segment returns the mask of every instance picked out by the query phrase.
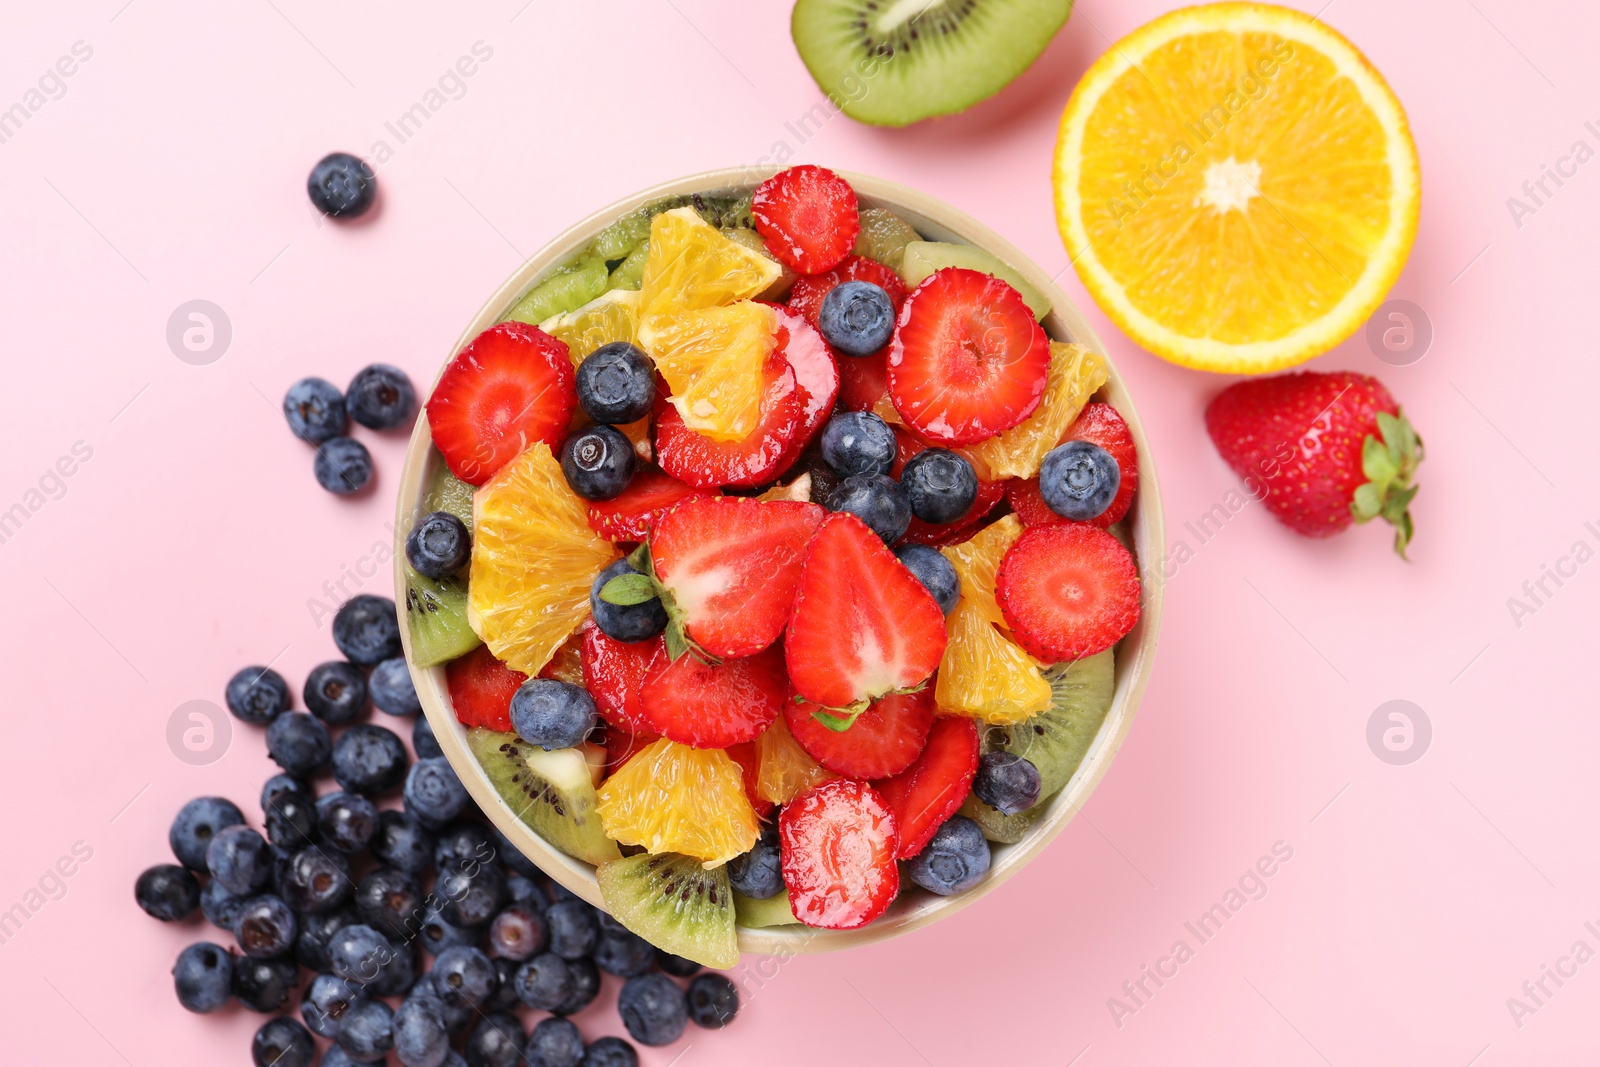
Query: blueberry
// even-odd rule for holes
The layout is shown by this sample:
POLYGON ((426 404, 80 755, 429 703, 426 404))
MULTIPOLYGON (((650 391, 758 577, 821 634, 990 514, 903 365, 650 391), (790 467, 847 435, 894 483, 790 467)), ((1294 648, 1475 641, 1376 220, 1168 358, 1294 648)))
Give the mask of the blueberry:
POLYGON ((368 845, 374 856, 381 862, 414 875, 423 873, 431 867, 435 840, 431 831, 412 815, 397 811, 387 810, 380 813, 376 832, 368 845))
POLYGON ((625 1027, 634 1040, 652 1047, 669 1044, 682 1034, 687 1021, 687 1007, 683 990, 662 974, 649 974, 627 980, 623 986, 618 999, 618 1009, 625 1027))
POLYGON ((351 898, 354 887, 347 860, 337 851, 311 845, 292 854, 285 865, 277 887, 283 898, 296 912, 310 914, 326 913, 339 907, 351 898))
POLYGON ((287 684, 279 673, 267 667, 252 666, 241 669, 230 678, 225 690, 225 702, 230 712, 241 721, 257 725, 267 723, 291 706, 291 695, 287 684))
POLYGON ((243 814, 231 801, 216 797, 201 797, 190 801, 181 808, 170 827, 168 840, 173 853, 182 865, 190 870, 203 873, 207 872, 206 853, 211 840, 215 834, 228 827, 245 823, 243 814))
POLYGON ((360 1062, 373 1063, 384 1059, 393 1046, 393 1012, 382 1000, 364 999, 352 1005, 347 1013, 338 1038, 338 1045, 352 1058, 360 1062))
POLYGON ((377 829, 378 813, 372 802, 358 795, 345 792, 333 792, 317 800, 318 827, 322 840, 333 848, 348 855, 354 855, 366 848, 377 829))
POLYGON ((376 980, 382 969, 395 953, 395 948, 379 930, 364 922, 342 928, 332 939, 329 946, 330 967, 334 974, 351 982, 363 986, 376 980))
POLYGON ((548 952, 534 956, 517 970, 514 982, 518 997, 527 1007, 549 1011, 561 1006, 574 992, 573 972, 565 959, 548 952))
POLYGON ((656 967, 668 974, 682 978, 692 977, 702 969, 700 963, 657 949, 656 967))
POLYGON ((598 1039, 587 1047, 583 1058, 580 1062, 580 1067, 638 1067, 639 1059, 636 1051, 631 1044, 620 1038, 612 1036, 606 1036, 598 1039))
POLYGON ((409 758, 403 743, 397 735, 384 727, 368 724, 358 724, 347 728, 333 745, 332 760, 334 777, 345 790, 368 796, 377 796, 388 792, 401 785, 405 778, 409 758))
POLYGON ((614 640, 625 642, 638 642, 653 638, 664 630, 668 621, 667 613, 659 597, 653 597, 636 604, 615 604, 603 599, 601 594, 607 583, 618 576, 637 573, 626 559, 619 559, 598 573, 591 586, 590 595, 591 614, 600 630, 614 640))
POLYGON ((360 1067, 361 1061, 352 1058, 349 1053, 337 1044, 332 1044, 323 1055, 320 1067, 360 1067))
POLYGON ((450 947, 437 955, 430 973, 434 991, 443 998, 457 998, 474 1007, 480 1006, 488 1000, 496 988, 498 977, 491 959, 480 949, 471 945, 450 947))
POLYGON ((330 1039, 337 1037, 345 1015, 351 1005, 365 997, 361 989, 344 979, 329 973, 321 973, 316 976, 306 988, 300 1006, 301 1015, 311 1032, 330 1039))
POLYGON ((913 543, 896 548, 895 554, 935 599, 943 613, 947 615, 953 610, 959 600, 960 592, 959 580, 954 567, 943 553, 929 545, 913 543))
POLYGON ((481 1008, 486 1012, 501 1011, 517 1011, 522 1004, 516 994, 515 977, 517 970, 523 961, 497 955, 491 959, 496 969, 497 983, 495 991, 481 1008))
POLYGON ((232 984, 233 996, 248 1009, 261 1013, 273 1013, 285 1004, 298 984, 298 966, 291 955, 269 958, 240 958, 234 962, 232 984))
POLYGON ((899 483, 883 474, 856 474, 844 479, 837 488, 830 501, 832 510, 854 514, 887 543, 892 543, 903 535, 909 526, 912 514, 908 500, 899 483))
POLYGON ((459 926, 443 918, 436 904, 424 916, 419 939, 424 950, 435 956, 452 947, 477 945, 482 938, 483 930, 482 926, 459 926))
POLYGON ((545 950, 549 940, 547 926, 541 913, 533 907, 513 904, 500 912, 491 923, 489 930, 489 945, 499 956, 516 961, 525 960, 545 950))
POLYGON ((689 984, 686 995, 689 1018, 702 1028, 719 1029, 731 1022, 737 1014, 740 1004, 737 987, 722 974, 708 973, 694 978, 689 984))
POLYGON ((1040 774, 1032 762, 1023 757, 1005 751, 995 751, 982 755, 972 786, 973 794, 980 800, 1006 815, 1015 815, 1039 802, 1042 783, 1040 774))
POLYGON ((1088 441, 1074 440, 1058 446, 1045 455, 1039 474, 1039 489, 1046 505, 1057 514, 1074 521, 1089 521, 1104 513, 1116 496, 1120 485, 1120 469, 1115 460, 1107 451, 1088 441))
POLYGON ((906 868, 909 878, 917 885, 939 895, 950 895, 970 888, 981 880, 990 867, 991 859, 990 847, 977 823, 957 814, 940 826, 924 849, 909 861, 906 868))
POLYGON ((613 342, 602 346, 583 359, 576 372, 576 390, 579 403, 588 417, 598 424, 620 425, 634 422, 650 414, 656 394, 654 365, 644 353, 628 342, 613 342))
POLYGON ((264 783, 261 795, 261 806, 265 819, 267 838, 274 846, 296 848, 313 842, 317 836, 314 792, 303 780, 287 774, 277 774, 264 783))
POLYGON ((366 447, 351 437, 332 437, 319 446, 314 459, 314 475, 319 484, 326 490, 337 495, 352 495, 363 489, 371 480, 373 473, 372 459, 366 447))
POLYGON ((775 829, 767 828, 750 850, 732 860, 728 865, 729 880, 733 889, 749 898, 763 900, 772 898, 784 889, 782 876, 779 845, 775 829))
POLYGON ((912 457, 905 465, 900 476, 900 484, 905 492, 914 516, 930 524, 951 523, 964 516, 974 505, 978 487, 977 477, 971 463, 958 453, 942 448, 929 448, 912 457))
MULTIPOLYGON (((453 1035, 461 1032, 473 1021, 490 1009, 487 1003, 481 1007, 470 1004, 459 996, 443 993, 438 989, 432 972, 422 978, 413 991, 414 995, 431 995, 440 1002, 446 1029, 453 1035)), ((499 992, 498 986, 495 992, 489 1000, 494 1002, 499 992)), ((511 999, 514 1008, 517 1003, 513 992, 511 999)), ((497 966, 496 972, 497 976, 501 973, 497 966)))
POLYGON ((849 356, 866 356, 878 351, 888 344, 892 338, 896 319, 893 301, 883 288, 869 282, 856 280, 844 282, 831 290, 824 298, 819 311, 818 325, 824 339, 838 351, 849 356))
POLYGON ((409 419, 415 410, 416 398, 414 387, 405 372, 394 366, 380 363, 361 368, 352 379, 346 392, 346 405, 350 419, 372 430, 393 429, 409 419))
POLYGON ((404 995, 414 988, 418 980, 418 956, 413 943, 397 943, 391 942, 392 953, 382 959, 377 977, 366 985, 366 990, 373 996, 386 997, 404 995))
POLYGON ((274 719, 267 729, 266 741, 268 754, 283 770, 298 777, 311 777, 326 766, 332 749, 332 741, 326 726, 319 720, 305 712, 287 712, 274 719))
POLYGON ((449 1034, 445 1023, 443 1006, 437 997, 425 992, 412 994, 403 1001, 393 1018, 393 1031, 395 1051, 401 1063, 409 1067, 440 1067, 449 1051, 449 1034))
POLYGON ((893 432, 886 422, 870 412, 843 412, 833 416, 825 426, 820 439, 821 454, 828 466, 843 479, 857 474, 889 474, 897 454, 897 443, 893 432))
POLYGON ((299 916, 300 932, 295 942, 294 955, 299 964, 313 971, 323 972, 331 970, 329 950, 332 939, 344 928, 361 923, 361 919, 353 906, 347 904, 325 913, 302 912, 299 916))
POLYGON ((441 870, 435 879, 434 894, 441 899, 440 914, 447 922, 464 927, 480 927, 489 922, 505 904, 507 891, 503 871, 498 865, 483 863, 466 863, 441 870))
POLYGON ((182 866, 163 864, 146 869, 137 879, 135 889, 135 901, 150 916, 166 922, 181 921, 193 913, 200 904, 201 888, 197 878, 182 866))
POLYGON ((585 1045, 577 1026, 565 1018, 547 1018, 537 1023, 530 1033, 527 1048, 528 1059, 542 1067, 578 1067, 584 1055, 585 1045))
POLYGON ((599 934, 599 925, 595 909, 583 900, 570 900, 553 904, 546 912, 546 922, 549 928, 550 950, 565 959, 570 960, 589 955, 594 948, 599 934))
POLYGON ((405 549, 407 559, 413 569, 429 578, 442 579, 454 574, 469 563, 471 552, 471 535, 459 517, 447 511, 435 511, 419 518, 406 538, 405 549))
POLYGON ((418 714, 422 709, 407 662, 402 655, 382 661, 374 666, 368 679, 369 694, 374 705, 381 711, 394 716, 408 716, 418 714))
POLYGON ((413 747, 419 759, 436 757, 444 755, 438 743, 431 725, 425 716, 419 716, 414 723, 412 733, 413 747))
POLYGON ((279 1017, 267 1021, 252 1038, 251 1054, 255 1067, 312 1067, 315 1061, 315 1047, 310 1034, 301 1024, 287 1017, 279 1017))
POLYGON ((235 918, 234 933, 240 949, 248 956, 254 958, 269 958, 284 954, 292 948, 298 932, 298 923, 294 913, 281 898, 267 893, 246 899, 235 918))
POLYGON ((330 661, 314 667, 307 676, 302 695, 309 711, 330 725, 343 725, 356 719, 366 708, 368 697, 367 681, 364 673, 354 665, 345 661, 330 661))
POLYGON ((482 823, 468 819, 460 819, 439 830, 434 851, 434 864, 441 871, 467 863, 481 863, 494 859, 497 851, 492 834, 482 823))
POLYGON ((655 948, 649 941, 627 929, 614 919, 602 913, 599 917, 600 931, 591 954, 597 967, 609 974, 624 978, 631 978, 648 972, 655 962, 655 948))
POLYGON ((217 881, 211 880, 202 889, 200 897, 200 908, 206 920, 214 926, 231 932, 239 911, 249 896, 231 893, 217 881))
POLYGON ((376 177, 370 166, 358 157, 344 152, 335 152, 324 157, 315 165, 308 178, 308 194, 314 206, 325 215, 336 218, 352 218, 364 214, 371 206, 376 196, 377 186, 376 177))
POLYGON ((292 432, 301 439, 313 444, 320 444, 334 437, 344 435, 348 424, 345 397, 332 383, 318 377, 307 377, 293 384, 285 394, 282 405, 283 412, 292 432))
POLYGON ((476 1067, 528 1067, 528 1061, 524 1054, 527 1042, 527 1036, 518 1017, 508 1012, 499 1012, 483 1017, 468 1036, 463 1050, 468 1063, 476 1067))
POLYGON ((399 622, 394 601, 388 598, 367 594, 358 594, 341 605, 332 622, 332 635, 336 645, 345 658, 359 666, 369 667, 402 654, 399 622))
POLYGON ((422 886, 412 874, 390 867, 378 866, 364 876, 356 887, 354 902, 364 922, 393 939, 404 941, 419 927, 426 911, 422 886))
POLYGON ((544 888, 537 880, 509 870, 506 875, 508 898, 512 903, 523 904, 542 915, 549 902, 544 888))
POLYGON ((190 945, 181 952, 172 970, 177 997, 181 1005, 191 1012, 208 1013, 223 1007, 231 996, 233 962, 228 952, 217 945, 209 942, 199 942, 190 945))
POLYGON ((216 833, 207 848, 207 867, 213 877, 232 893, 241 894, 250 892, 264 885, 271 873, 269 846, 259 833, 247 826, 230 826, 216 833))
POLYGON ((406 811, 414 816, 426 826, 441 827, 471 807, 471 799, 464 786, 445 758, 436 757, 431 759, 420 760, 410 769, 405 780, 404 795, 406 811))
POLYGON ((616 428, 606 425, 596 425, 568 436, 561 450, 560 462, 568 485, 578 495, 589 500, 609 500, 620 494, 629 485, 635 466, 635 455, 631 441, 616 428))
POLYGON ((523 682, 510 701, 510 716, 514 730, 525 740, 546 750, 569 748, 581 742, 594 726, 598 713, 593 699, 583 687, 554 679, 534 678, 523 682))
POLYGON ((570 995, 551 1011, 555 1014, 566 1016, 575 1014, 585 1009, 598 997, 601 985, 600 971, 592 958, 582 957, 578 959, 567 961, 573 987, 570 995))

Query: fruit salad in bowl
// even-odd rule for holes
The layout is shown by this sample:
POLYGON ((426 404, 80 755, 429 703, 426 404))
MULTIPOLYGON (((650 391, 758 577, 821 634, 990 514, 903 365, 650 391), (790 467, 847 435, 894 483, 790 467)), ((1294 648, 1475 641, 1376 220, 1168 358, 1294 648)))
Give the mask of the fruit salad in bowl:
POLYGON ((1160 613, 1161 518, 1154 473, 1133 406, 1089 327, 1041 271, 993 233, 948 207, 885 181, 805 165, 775 172, 717 171, 646 191, 564 233, 491 298, 435 381, 408 450, 397 519, 397 586, 404 589, 406 654, 428 719, 462 781, 511 840, 568 888, 665 950, 713 966, 730 966, 741 952, 820 951, 894 935, 934 920, 991 889, 1045 846, 1095 786, 1127 732, 1152 659, 1160 613))

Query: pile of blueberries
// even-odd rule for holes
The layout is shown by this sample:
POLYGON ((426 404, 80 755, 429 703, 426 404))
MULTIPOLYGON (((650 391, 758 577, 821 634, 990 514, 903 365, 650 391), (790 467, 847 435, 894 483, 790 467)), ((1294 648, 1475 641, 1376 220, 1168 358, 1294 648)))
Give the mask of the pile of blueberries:
POLYGON ((182 923, 196 912, 233 935, 234 947, 199 940, 180 953, 173 972, 178 1001, 193 1012, 216 1012, 234 999, 249 1009, 274 1015, 255 1033, 251 1053, 257 1067, 309 1067, 318 1059, 313 1033, 332 1042, 320 1060, 325 1067, 386 1063, 391 1053, 405 1067, 635 1067, 639 1057, 630 1042, 610 1035, 587 1044, 569 1018, 599 997, 602 971, 624 979, 617 1006, 627 1032, 642 1045, 676 1041, 689 1022, 720 1029, 736 1015, 740 1002, 733 982, 656 948, 548 878, 479 814, 435 741, 403 661, 395 604, 384 598, 361 594, 347 602, 334 617, 333 637, 344 658, 313 668, 302 692, 309 713, 290 710, 291 694, 281 675, 266 667, 245 667, 226 686, 227 707, 243 722, 266 725, 268 754, 284 771, 266 781, 260 796, 265 835, 228 799, 200 796, 182 807, 171 827, 168 841, 179 863, 157 865, 140 874, 134 892, 140 908, 159 920, 182 923), (391 716, 413 716, 414 764, 394 731, 358 720, 370 703, 391 716), (523 1007, 549 1013, 528 1032, 518 1014, 523 1007), (314 782, 329 773, 339 788, 317 797, 314 782), (380 811, 376 802, 399 792, 400 808, 380 811), (301 1022, 284 1013, 298 991, 301 1022), (301 967, 315 976, 301 989, 301 967))
POLYGON ((335 384, 318 377, 308 377, 295 382, 286 393, 281 407, 291 430, 300 439, 317 446, 313 467, 316 480, 325 489, 338 495, 351 495, 366 487, 374 474, 373 462, 368 448, 347 433, 351 420, 372 430, 385 431, 405 425, 416 411, 416 391, 408 376, 396 366, 378 363, 360 369, 342 394, 335 384))

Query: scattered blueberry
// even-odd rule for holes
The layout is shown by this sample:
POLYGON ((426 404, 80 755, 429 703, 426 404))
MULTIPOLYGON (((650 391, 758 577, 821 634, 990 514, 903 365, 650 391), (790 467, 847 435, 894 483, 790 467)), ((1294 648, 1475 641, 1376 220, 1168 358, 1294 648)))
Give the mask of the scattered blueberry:
POLYGON ((403 656, 398 656, 381 662, 372 668, 368 681, 369 692, 373 703, 379 710, 394 716, 410 716, 421 712, 421 704, 416 692, 409 668, 403 656))
POLYGON ((593 699, 583 687, 554 679, 534 678, 523 682, 510 701, 510 716, 514 730, 525 740, 546 750, 569 748, 581 742, 594 726, 598 713, 593 699))
POLYGON ((339 852, 321 849, 314 845, 293 853, 284 869, 278 888, 285 902, 299 914, 313 915, 331 912, 350 900, 354 887, 347 860, 339 852))
POLYGON ((251 1054, 255 1067, 312 1067, 315 1061, 315 1047, 310 1034, 301 1024, 288 1017, 278 1017, 268 1020, 256 1033, 252 1041, 251 1054))
POLYGON ((595 1001, 599 994, 601 986, 601 979, 599 969, 591 957, 582 957, 568 962, 568 968, 572 983, 572 993, 560 1004, 551 1010, 554 1014, 568 1016, 578 1013, 595 1001))
POLYGON ((314 206, 322 213, 334 218, 352 218, 364 214, 371 206, 376 196, 377 186, 376 177, 370 166, 358 157, 344 152, 335 152, 324 157, 315 165, 308 178, 308 194, 314 206))
POLYGON ((308 710, 329 725, 342 725, 353 721, 365 710, 368 699, 368 689, 365 674, 358 668, 347 661, 329 661, 316 666, 309 672, 303 690, 303 699, 308 710))
POLYGON ((733 889, 749 898, 763 900, 772 898, 784 889, 778 840, 775 828, 769 828, 764 831, 750 850, 729 862, 728 867, 729 880, 733 889))
POLYGON ((943 613, 947 615, 955 608, 960 596, 959 579, 953 565, 938 549, 924 544, 912 543, 901 546, 895 550, 895 554, 935 599, 943 613))
POLYGON ((135 889, 136 902, 146 913, 159 920, 170 922, 181 921, 193 913, 200 904, 201 888, 197 879, 183 866, 163 864, 146 869, 137 879, 135 889))
POLYGON ((621 990, 618 1001, 619 1013, 628 1032, 639 1043, 651 1046, 669 1045, 682 1034, 687 1022, 687 1007, 683 990, 662 974, 649 974, 627 980, 621 990))
POLYGON ((169 830, 168 840, 173 853, 182 865, 190 870, 203 873, 207 872, 206 853, 213 835, 228 827, 244 824, 244 815, 230 800, 214 797, 201 797, 190 801, 181 808, 169 830))
POLYGON ((518 1017, 508 1012, 496 1012, 482 1018, 469 1035, 464 1046, 464 1053, 468 1063, 476 1067, 528 1067, 529 1063, 525 1056, 527 1036, 518 1017))
POLYGON ((269 845, 254 829, 242 825, 227 827, 214 835, 207 849, 207 867, 213 877, 233 894, 244 894, 257 889, 266 882, 271 872, 269 845))
POLYGON ((893 431, 884 420, 869 412, 843 412, 833 416, 824 427, 820 441, 822 458, 842 479, 857 474, 889 474, 897 454, 897 443, 893 431))
POLYGON ((498 978, 492 961, 481 949, 471 945, 450 947, 437 955, 430 973, 434 990, 442 997, 455 997, 475 1007, 487 1001, 494 991, 498 978))
POLYGON ((413 875, 395 868, 379 866, 365 875, 357 885, 353 900, 364 922, 393 939, 405 942, 419 925, 425 913, 425 896, 421 885, 413 875))
POLYGON ((619 425, 634 422, 650 414, 656 393, 654 365, 643 352, 628 342, 613 342, 602 346, 583 359, 576 372, 576 390, 579 403, 588 417, 598 424, 619 425))
POLYGON ((382 1000, 364 999, 353 1004, 347 1012, 337 1042, 354 1060, 370 1063, 384 1059, 393 1046, 393 1012, 382 1000))
POLYGON ((432 728, 431 724, 425 716, 419 716, 414 722, 412 734, 413 747, 419 759, 437 757, 443 755, 442 749, 439 745, 432 728))
POLYGON ((569 900, 553 904, 546 912, 545 918, 549 930, 550 950, 559 956, 570 961, 591 954, 600 933, 596 910, 584 900, 569 900))
POLYGON ((631 978, 648 972, 655 962, 655 948, 650 942, 629 930, 610 916, 602 913, 598 917, 600 926, 599 934, 592 951, 592 957, 597 967, 607 973, 624 978, 631 978))
POLYGON ((231 932, 239 912, 248 896, 233 894, 215 880, 210 880, 202 890, 200 897, 200 908, 205 919, 214 926, 231 932))
POLYGON ((333 974, 322 973, 313 978, 307 987, 302 998, 300 1010, 306 1026, 316 1035, 332 1039, 337 1037, 345 1015, 351 1005, 365 996, 360 988, 333 974))
POLYGON ((468 863, 482 863, 495 858, 497 851, 492 835, 484 825, 475 821, 463 819, 451 823, 438 832, 433 858, 435 866, 441 871, 468 863))
POLYGON ((350 495, 358 492, 368 484, 373 474, 372 458, 366 447, 351 437, 332 437, 319 446, 314 459, 314 475, 319 484, 326 490, 337 495, 350 495))
POLYGON ((530 1061, 545 1067, 578 1067, 584 1055, 585 1045, 577 1026, 567 1018, 545 1018, 534 1026, 529 1036, 527 1054, 530 1061))
POLYGON ((450 922, 442 917, 436 905, 424 916, 419 939, 424 950, 435 956, 452 947, 477 945, 483 932, 481 927, 464 927, 450 922))
POLYGON ((376 980, 382 969, 395 953, 394 947, 380 931, 364 922, 343 928, 334 936, 329 947, 329 956, 332 973, 362 987, 376 980))
POLYGON ((515 982, 516 971, 523 961, 497 955, 491 958, 496 970, 497 982, 496 989, 481 1009, 486 1012, 505 1011, 517 1011, 522 1004, 516 993, 515 982))
POLYGON ((849 356, 866 356, 878 351, 888 344, 893 335, 896 317, 893 301, 883 288, 869 282, 854 280, 844 282, 832 289, 824 298, 819 311, 818 325, 824 339, 838 351, 849 356))
POLYGON ((900 538, 909 526, 912 514, 908 500, 899 483, 883 474, 857 474, 846 478, 839 484, 830 501, 832 511, 853 513, 887 543, 892 543, 900 538))
POLYGON ((468 564, 471 554, 471 535, 459 517, 447 511, 436 511, 423 516, 415 524, 407 537, 405 548, 408 563, 420 574, 433 579, 442 579, 454 574, 468 564))
POLYGON ((443 1006, 438 998, 423 991, 407 997, 394 1014, 392 1026, 395 1052, 401 1063, 407 1067, 440 1067, 449 1051, 449 1034, 445 1023, 443 1006))
POLYGON ((302 712, 286 712, 274 719, 267 728, 266 741, 268 754, 284 771, 301 778, 312 777, 326 766, 333 747, 331 737, 325 725, 312 715, 302 712))
POLYGON ((294 383, 285 394, 282 405, 284 415, 294 435, 312 444, 320 444, 334 437, 344 435, 348 425, 345 397, 332 383, 318 377, 308 377, 294 383))
POLYGON ((294 955, 300 965, 317 972, 325 972, 331 969, 329 947, 336 934, 346 927, 358 924, 362 921, 352 905, 346 904, 326 913, 300 913, 300 932, 294 947, 294 955))
POLYGON ((317 802, 318 827, 322 840, 333 848, 348 855, 353 855, 365 849, 377 830, 378 814, 374 805, 364 797, 346 792, 334 792, 319 798, 317 802))
POLYGON ((686 995, 689 1018, 703 1028, 720 1029, 732 1021, 737 1014, 740 1004, 737 987, 723 974, 708 973, 697 976, 690 982, 686 995))
POLYGON ((1120 469, 1115 460, 1107 451, 1088 441, 1074 440, 1056 447, 1045 456, 1039 474, 1040 493, 1048 507, 1057 514, 1074 521, 1089 521, 1104 513, 1116 496, 1120 483, 1120 469))
POLYGON ((377 796, 395 789, 404 781, 407 769, 408 755, 401 739, 391 731, 383 727, 370 724, 358 724, 347 728, 333 745, 332 754, 333 776, 345 790, 368 796, 377 796))
POLYGON ((420 875, 431 867, 435 840, 431 831, 414 816, 400 811, 386 810, 380 813, 377 829, 369 844, 370 850, 379 861, 414 875, 420 875))
POLYGON ((587 1047, 583 1058, 580 1062, 580 1067, 638 1067, 639 1060, 636 1050, 625 1040, 612 1036, 606 1036, 598 1039, 587 1047))
POLYGON ((370 365, 358 371, 349 384, 344 397, 350 419, 370 429, 377 430, 393 429, 408 420, 415 410, 416 400, 414 387, 405 372, 394 366, 380 363, 370 365))
POLYGON ((264 784, 261 795, 261 805, 265 819, 267 838, 273 845, 288 848, 297 848, 313 842, 317 836, 314 792, 304 781, 289 774, 277 774, 264 784))
POLYGON ((235 919, 234 932, 240 949, 250 958, 269 958, 282 955, 292 948, 298 932, 298 924, 294 913, 282 899, 268 893, 246 899, 235 919))
POLYGON ((489 945, 499 956, 516 961, 523 961, 546 949, 549 940, 547 925, 541 913, 534 908, 514 903, 500 912, 491 923, 489 930, 489 945))
POLYGON ((357 594, 341 605, 332 622, 332 635, 336 645, 345 658, 359 666, 369 667, 402 654, 399 623, 393 599, 367 594, 357 594))
POLYGON ((258 725, 267 723, 291 706, 291 695, 287 684, 279 673, 267 667, 252 666, 241 669, 230 678, 225 690, 225 702, 230 712, 241 721, 258 725))
POLYGON ((561 450, 560 462, 568 485, 578 495, 589 500, 609 500, 620 494, 627 486, 633 474, 636 459, 631 442, 622 432, 609 425, 597 425, 575 433, 568 437, 561 450))
POLYGON ((965 891, 977 883, 989 869, 991 858, 989 845, 978 825, 967 817, 956 815, 942 824, 924 849, 910 860, 907 866, 907 874, 914 883, 935 894, 949 895, 965 891))
POLYGON ((362 1067, 361 1061, 356 1060, 339 1045, 335 1043, 326 1050, 321 1061, 320 1067, 362 1067))
POLYGON ((942 524, 957 521, 974 506, 979 482, 971 463, 956 452, 942 448, 928 448, 909 459, 901 472, 900 481, 914 516, 929 524, 942 524))
POLYGON ((565 959, 548 952, 534 956, 517 970, 514 982, 518 997, 526 1006, 540 1010, 551 1011, 561 1006, 574 992, 573 972, 565 959))
POLYGON ((982 755, 972 786, 972 792, 980 800, 1006 815, 1017 814, 1039 802, 1042 783, 1039 772, 1033 763, 1025 758, 1006 751, 995 751, 982 755))
MULTIPOLYGON (((414 991, 415 995, 427 994, 435 997, 441 1005, 446 1028, 452 1034, 460 1033, 472 1021, 491 1009, 488 1003, 482 1006, 472 1005, 459 996, 440 992, 436 987, 434 976, 431 972, 420 981, 414 991)), ((511 1007, 503 1010, 513 1010, 517 1003, 513 992, 511 996, 511 1007)), ((499 992, 498 986, 490 998, 491 1002, 495 1000, 499 992)), ((497 966, 496 971, 497 978, 501 972, 497 966)))
POLYGON ((507 895, 504 873, 498 865, 483 863, 474 864, 468 863, 440 870, 435 880, 434 894, 443 901, 439 912, 447 922, 464 927, 481 927, 491 921, 505 904, 507 895))
MULTIPOLYGON (((490 826, 500 860, 508 868, 531 879, 544 880, 546 875, 527 857, 495 826, 490 826)), ((541 901, 540 908, 547 902, 541 901)))
POLYGON ((233 969, 231 956, 218 945, 208 942, 200 942, 190 945, 181 952, 172 970, 177 997, 182 1006, 191 1012, 206 1013, 218 1010, 227 1003, 231 995, 233 969))
POLYGON ((656 959, 656 966, 665 973, 682 978, 692 977, 703 969, 699 963, 658 949, 656 959))
POLYGON ((617 604, 604 600, 600 593, 611 580, 622 575, 639 573, 624 559, 619 559, 603 569, 591 583, 590 598, 591 613, 600 630, 614 640, 625 642, 638 642, 653 638, 664 630, 668 621, 667 613, 659 597, 653 597, 635 604, 617 604))
POLYGON ((445 757, 419 760, 410 770, 405 780, 404 797, 406 810, 427 826, 438 827, 445 825, 468 809, 472 799, 445 757))
POLYGON ((418 955, 413 942, 397 943, 390 942, 394 951, 383 960, 376 979, 365 987, 374 996, 384 997, 404 995, 414 988, 418 980, 418 955))
POLYGON ((285 1004, 298 984, 298 965, 292 956, 285 955, 271 958, 241 958, 236 960, 233 967, 232 991, 235 998, 248 1009, 261 1013, 275 1012, 285 1004))

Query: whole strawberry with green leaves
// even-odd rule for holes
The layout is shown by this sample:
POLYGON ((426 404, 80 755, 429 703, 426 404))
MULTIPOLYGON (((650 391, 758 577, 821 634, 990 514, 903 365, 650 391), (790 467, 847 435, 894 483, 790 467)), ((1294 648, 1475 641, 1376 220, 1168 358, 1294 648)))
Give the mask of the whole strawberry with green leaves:
POLYGON ((1206 409, 1206 429, 1222 457, 1275 517, 1297 532, 1310 537, 1326 537, 1381 516, 1395 527, 1395 549, 1403 558, 1414 531, 1408 508, 1418 489, 1412 481, 1423 455, 1423 444, 1388 390, 1373 377, 1349 372, 1302 372, 1235 383, 1216 397, 1206 409))

